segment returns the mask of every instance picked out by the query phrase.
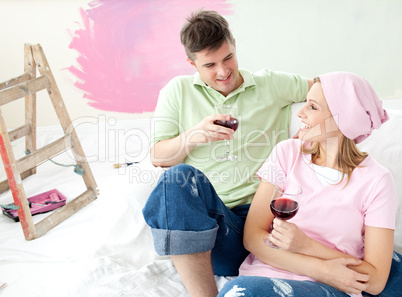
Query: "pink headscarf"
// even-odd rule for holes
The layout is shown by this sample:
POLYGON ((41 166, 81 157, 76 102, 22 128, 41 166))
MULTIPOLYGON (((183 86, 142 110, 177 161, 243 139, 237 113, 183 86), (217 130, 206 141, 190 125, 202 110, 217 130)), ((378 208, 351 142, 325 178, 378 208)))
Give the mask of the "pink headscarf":
POLYGON ((326 101, 340 131, 348 138, 353 140, 356 144, 361 142, 369 136, 373 129, 378 129, 383 123, 389 119, 387 112, 382 107, 382 103, 371 86, 366 80, 355 74, 346 72, 334 72, 325 74, 319 76, 326 101))

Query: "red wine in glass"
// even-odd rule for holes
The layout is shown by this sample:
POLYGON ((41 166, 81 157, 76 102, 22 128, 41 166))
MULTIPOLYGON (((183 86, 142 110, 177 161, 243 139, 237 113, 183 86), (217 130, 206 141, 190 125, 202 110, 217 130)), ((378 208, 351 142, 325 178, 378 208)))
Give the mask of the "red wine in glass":
MULTIPOLYGON (((283 220, 288 220, 294 217, 298 211, 299 207, 299 197, 302 193, 302 189, 298 185, 291 183, 281 182, 277 182, 275 186, 271 199, 270 204, 270 209, 273 215, 277 218, 283 220)), ((272 248, 279 248, 273 243, 272 243, 268 235, 264 237, 264 242, 272 248)), ((273 228, 273 223, 271 223, 268 232, 272 234, 273 228)))
POLYGON ((296 214, 298 210, 298 202, 294 200, 285 198, 278 198, 280 199, 275 199, 271 201, 270 206, 271 210, 275 217, 276 217, 283 220, 288 220, 294 217, 296 214))
MULTIPOLYGON (((214 120, 214 124, 222 126, 228 128, 233 129, 235 132, 239 125, 238 114, 238 106, 235 104, 219 104, 215 106, 215 110, 216 114, 230 115, 230 120, 214 120)), ((234 161, 238 157, 230 152, 230 140, 226 139, 224 141, 225 145, 223 154, 216 156, 216 161, 234 161)))
POLYGON ((239 121, 235 118, 232 117, 228 120, 216 120, 215 119, 214 124, 222 126, 228 128, 233 129, 235 131, 237 130, 239 123, 239 121))

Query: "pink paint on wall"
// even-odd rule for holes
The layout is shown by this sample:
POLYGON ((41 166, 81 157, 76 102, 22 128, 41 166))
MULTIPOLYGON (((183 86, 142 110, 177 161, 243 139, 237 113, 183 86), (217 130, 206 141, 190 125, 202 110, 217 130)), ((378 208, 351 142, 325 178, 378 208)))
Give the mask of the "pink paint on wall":
POLYGON ((100 110, 134 113, 153 111, 157 101, 159 90, 172 78, 177 75, 190 74, 195 72, 188 63, 180 41, 179 33, 184 20, 191 12, 200 8, 215 10, 226 16, 231 13, 231 5, 225 0, 177 0, 173 1, 159 0, 114 1, 106 0, 97 0, 89 3, 89 10, 80 9, 82 20, 78 24, 80 28, 72 32, 70 47, 78 52, 77 63, 67 69, 77 78, 75 85, 84 92, 84 98, 88 99, 88 104, 100 110))

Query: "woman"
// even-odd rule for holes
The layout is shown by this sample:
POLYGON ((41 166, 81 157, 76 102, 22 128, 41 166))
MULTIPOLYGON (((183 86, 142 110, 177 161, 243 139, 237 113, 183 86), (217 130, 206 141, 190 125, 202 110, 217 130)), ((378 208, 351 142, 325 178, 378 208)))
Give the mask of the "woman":
POLYGON ((361 296, 362 290, 375 296, 383 290, 389 276, 393 253, 393 242, 397 197, 391 173, 372 158, 357 148, 356 144, 368 137, 374 128, 379 128, 388 116, 376 94, 368 82, 355 74, 343 72, 333 72, 318 77, 307 96, 307 104, 297 113, 302 121, 298 139, 292 139, 279 143, 257 173, 261 181, 248 213, 244 233, 244 245, 251 253, 240 266, 240 276, 226 284, 218 296, 361 296), (287 222, 274 217, 269 207, 275 181, 286 177, 286 181, 300 185, 303 191, 300 198, 298 214, 287 222), (265 245, 266 236, 280 249, 275 249, 265 245), (270 235, 267 230, 273 221, 273 230, 270 235))

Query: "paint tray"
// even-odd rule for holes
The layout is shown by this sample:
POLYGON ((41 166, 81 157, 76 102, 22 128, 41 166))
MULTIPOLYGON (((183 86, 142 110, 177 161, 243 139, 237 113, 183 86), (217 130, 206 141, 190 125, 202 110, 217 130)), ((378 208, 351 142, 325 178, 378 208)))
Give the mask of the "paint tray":
MULTIPOLYGON (((34 215, 48 212, 61 207, 66 204, 66 197, 56 189, 52 189, 52 190, 33 196, 27 199, 30 209, 31 214, 34 215)), ((7 209, 2 207, 3 214, 12 219, 16 222, 20 221, 19 220, 18 214, 16 209, 7 209)), ((12 203, 6 206, 16 206, 12 203)))

